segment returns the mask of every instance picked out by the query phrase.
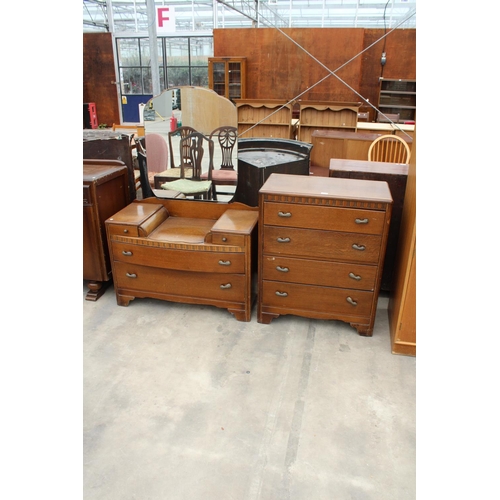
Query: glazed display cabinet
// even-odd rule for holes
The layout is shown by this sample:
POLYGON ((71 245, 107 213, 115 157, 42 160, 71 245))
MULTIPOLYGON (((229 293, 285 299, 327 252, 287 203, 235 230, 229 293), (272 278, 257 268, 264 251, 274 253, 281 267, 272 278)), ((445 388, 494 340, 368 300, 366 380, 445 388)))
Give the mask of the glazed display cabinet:
POLYGON ((230 100, 246 98, 246 58, 220 57, 222 58, 209 58, 209 88, 213 90, 218 94, 230 100))

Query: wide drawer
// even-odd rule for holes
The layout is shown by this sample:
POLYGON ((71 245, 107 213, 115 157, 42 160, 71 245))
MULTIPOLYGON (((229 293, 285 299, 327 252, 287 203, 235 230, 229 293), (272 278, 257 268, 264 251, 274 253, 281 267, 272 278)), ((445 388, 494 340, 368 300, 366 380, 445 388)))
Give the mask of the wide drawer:
POLYGON ((237 253, 227 252, 213 252, 190 250, 184 250, 137 245, 134 244, 112 241, 112 253, 114 261, 121 261, 127 263, 144 265, 149 267, 199 272, 234 274, 244 274, 245 270, 245 254, 242 252, 237 253))
POLYGON ((313 257, 320 259, 327 259, 354 262, 378 264, 381 242, 381 236, 362 234, 278 227, 274 226, 264 226, 263 250, 264 254, 279 254, 292 256, 313 257))
POLYGON ((230 274, 202 273, 154 268, 132 264, 128 264, 115 261, 113 278, 117 289, 126 289, 147 292, 162 293, 177 296, 243 302, 245 298, 245 276, 240 274, 230 274))
POLYGON ((386 215, 385 211, 356 209, 337 207, 304 205, 289 203, 282 203, 266 202, 264 205, 264 217, 263 224, 270 225, 314 229, 318 229, 349 232, 372 234, 382 234, 384 229, 385 219, 386 215))
POLYGON ((274 307, 287 310, 309 311, 321 313, 369 317, 371 312, 373 300, 373 292, 358 290, 333 288, 316 286, 268 281, 263 281, 262 286, 263 290, 261 303, 265 306, 274 307))
POLYGON ((303 259, 270 255, 262 255, 262 278, 265 280, 338 287, 374 291, 378 267, 373 265, 367 265, 352 263, 344 263, 303 259))

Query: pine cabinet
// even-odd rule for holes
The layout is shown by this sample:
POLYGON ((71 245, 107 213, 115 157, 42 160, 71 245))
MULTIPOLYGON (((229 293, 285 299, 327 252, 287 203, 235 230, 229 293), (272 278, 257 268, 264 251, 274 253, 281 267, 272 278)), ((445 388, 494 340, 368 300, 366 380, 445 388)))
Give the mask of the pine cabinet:
POLYGON ((293 139, 292 126, 292 117, 293 105, 283 100, 268 100, 246 99, 236 101, 238 124, 238 136, 245 138, 250 138, 257 137, 270 138, 293 139))
POLYGON ((357 131, 358 114, 361 103, 341 102, 304 102, 300 104, 300 112, 298 134, 298 140, 305 142, 311 142, 312 133, 316 130, 334 130, 357 131))
POLYGON ((213 90, 218 94, 230 100, 246 98, 246 58, 236 57, 227 57, 215 58, 209 58, 209 88, 213 90))

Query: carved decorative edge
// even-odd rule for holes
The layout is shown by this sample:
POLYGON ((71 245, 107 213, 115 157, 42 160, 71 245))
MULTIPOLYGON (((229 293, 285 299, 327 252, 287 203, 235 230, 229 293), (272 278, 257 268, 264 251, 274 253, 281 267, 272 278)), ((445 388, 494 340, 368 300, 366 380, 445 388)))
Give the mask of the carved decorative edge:
POLYGON ((385 211, 387 207, 387 202, 381 202, 361 200, 348 200, 333 198, 316 197, 276 194, 271 194, 265 193, 262 194, 264 201, 271 202, 284 202, 302 204, 348 208, 379 210, 385 211))
POLYGON ((174 243, 148 239, 143 237, 130 237, 115 235, 113 235, 111 239, 116 242, 128 243, 140 246, 152 247, 168 249, 185 250, 204 252, 240 253, 245 253, 245 247, 231 246, 227 245, 199 244, 174 243))

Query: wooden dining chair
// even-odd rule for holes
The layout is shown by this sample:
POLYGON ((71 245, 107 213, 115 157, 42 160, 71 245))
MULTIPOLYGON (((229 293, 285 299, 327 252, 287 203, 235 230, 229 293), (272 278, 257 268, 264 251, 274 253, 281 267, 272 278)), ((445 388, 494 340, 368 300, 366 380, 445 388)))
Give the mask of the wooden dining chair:
POLYGON ((374 140, 371 144, 368 151, 368 161, 396 163, 400 163, 404 164, 409 163, 411 154, 410 148, 404 139, 396 135, 389 134, 387 135, 383 135, 374 140))
POLYGON ((179 150, 181 158, 184 154, 184 160, 180 164, 180 176, 178 179, 161 184, 161 189, 178 191, 188 197, 201 198, 208 200, 212 198, 212 186, 211 173, 213 169, 214 141, 208 137, 199 132, 195 132, 181 138, 179 145, 179 150), (208 179, 204 180, 201 179, 203 168, 203 160, 207 144, 208 146, 208 164, 207 169, 208 175, 208 179), (187 179, 186 172, 191 169, 191 176, 187 179))
POLYGON ((221 163, 219 168, 215 168, 215 164, 210 174, 209 171, 202 173, 201 180, 209 180, 209 175, 211 174, 212 188, 212 199, 217 200, 217 194, 226 195, 234 195, 234 192, 225 192, 217 190, 217 186, 237 186, 238 177, 232 159, 234 147, 237 141, 237 128, 232 126, 222 126, 215 129, 210 133, 209 138, 218 144, 221 154, 221 163))
POLYGON ((198 132, 197 130, 192 127, 188 126, 181 126, 175 130, 168 133, 168 137, 170 154, 170 161, 169 168, 180 168, 181 164, 187 165, 189 166, 190 159, 189 154, 189 143, 187 142, 184 143, 184 148, 181 152, 180 156, 176 160, 174 152, 176 149, 173 144, 173 137, 179 136, 180 140, 184 138, 191 134, 198 132))

